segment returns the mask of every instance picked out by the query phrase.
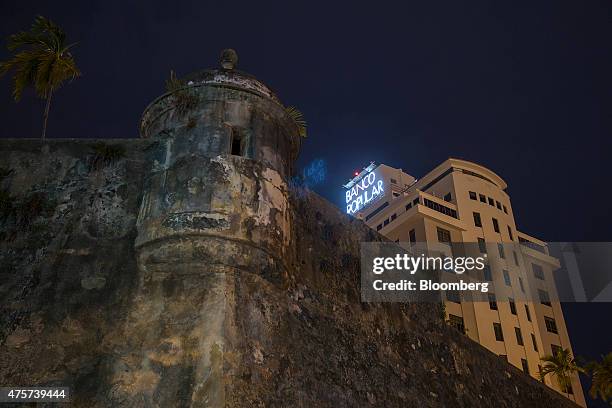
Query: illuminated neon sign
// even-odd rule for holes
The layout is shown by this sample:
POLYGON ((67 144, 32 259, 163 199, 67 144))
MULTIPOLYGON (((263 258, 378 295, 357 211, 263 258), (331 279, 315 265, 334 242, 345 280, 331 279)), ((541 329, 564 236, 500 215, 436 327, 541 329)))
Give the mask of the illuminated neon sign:
POLYGON ((383 180, 377 179, 377 175, 375 171, 370 171, 358 180, 354 180, 348 184, 350 185, 346 192, 346 210, 348 214, 353 214, 362 209, 384 194, 383 180))

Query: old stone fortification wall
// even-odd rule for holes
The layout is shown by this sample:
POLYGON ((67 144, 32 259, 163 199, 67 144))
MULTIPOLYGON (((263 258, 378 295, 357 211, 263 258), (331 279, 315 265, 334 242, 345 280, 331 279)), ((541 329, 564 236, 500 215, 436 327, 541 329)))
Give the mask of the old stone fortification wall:
MULTIPOLYGON (((290 200, 291 230, 289 249, 280 257, 219 236, 193 245, 194 263, 169 262, 165 252, 162 266, 157 265, 153 248, 139 254, 135 247, 144 176, 148 168, 144 156, 152 149, 151 140, 105 141, 109 148, 102 148, 93 141, 51 141, 42 149, 39 141, 0 141, 1 194, 0 199, 0 385, 69 385, 76 392, 74 407, 106 406, 349 407, 360 406, 435 407, 569 407, 575 405, 444 324, 436 304, 365 304, 359 298, 359 243, 383 238, 311 192, 293 187, 290 200), (222 262, 214 254, 223 253, 222 262)), ((246 164, 232 168, 252 174, 253 169, 246 164)), ((256 194, 258 190, 248 188, 244 194, 256 194)), ((181 252, 190 242, 180 242, 181 252)))

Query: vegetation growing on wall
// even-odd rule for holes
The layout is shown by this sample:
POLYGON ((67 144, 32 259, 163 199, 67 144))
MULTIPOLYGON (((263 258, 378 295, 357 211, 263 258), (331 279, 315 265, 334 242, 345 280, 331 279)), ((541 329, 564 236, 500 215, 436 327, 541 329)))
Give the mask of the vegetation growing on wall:
POLYGON ((125 157, 126 153, 125 148, 121 145, 111 145, 103 142, 99 142, 93 145, 93 154, 90 165, 92 169, 100 169, 109 165, 125 157))
POLYGON ((301 111, 299 111, 295 106, 289 106, 285 108, 287 113, 291 118, 294 122, 298 129, 298 132, 301 137, 307 137, 307 124, 301 111))
POLYGON ((192 110, 195 109, 199 102, 199 98, 196 92, 192 89, 182 80, 178 78, 172 69, 170 72, 170 77, 166 82, 166 91, 172 93, 172 103, 178 115, 183 116, 192 110))

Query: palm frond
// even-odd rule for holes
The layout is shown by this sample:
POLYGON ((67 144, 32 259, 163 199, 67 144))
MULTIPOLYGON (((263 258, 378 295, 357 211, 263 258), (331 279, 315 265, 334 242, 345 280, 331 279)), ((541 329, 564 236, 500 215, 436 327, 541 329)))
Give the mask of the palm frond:
POLYGON ((587 365, 587 369, 591 372, 592 382, 589 392, 593 398, 601 398, 604 402, 612 398, 612 352, 602 357, 601 362, 593 362, 587 365))
POLYGON ((302 113, 295 106, 289 106, 284 109, 297 126, 299 135, 302 137, 307 137, 307 124, 302 113))
POLYGON ((177 77, 175 71, 171 69, 169 79, 167 79, 165 83, 165 87, 167 92, 174 92, 184 87, 185 86, 184 81, 183 81, 177 77))

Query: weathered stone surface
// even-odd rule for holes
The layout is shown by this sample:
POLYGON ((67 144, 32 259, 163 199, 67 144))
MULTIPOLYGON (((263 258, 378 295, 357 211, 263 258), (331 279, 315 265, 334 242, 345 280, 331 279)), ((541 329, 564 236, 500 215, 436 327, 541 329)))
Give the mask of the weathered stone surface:
POLYGON ((554 407, 572 404, 442 323, 433 305, 365 304, 359 302, 358 242, 382 239, 360 222, 348 218, 312 192, 293 190, 290 208, 293 228, 287 254, 282 259, 220 238, 199 248, 197 242, 191 242, 195 264, 164 256, 164 273, 139 269, 134 246, 146 141, 126 141, 127 157, 99 170, 88 169, 91 142, 56 141, 49 143, 49 152, 41 152, 37 141, 1 141, 3 167, 13 171, 2 183, 17 203, 34 191, 45 193, 54 207, 25 221, 26 225, 17 227, 14 213, 2 219, 2 253, 0 383, 8 385, 70 385, 76 392, 75 406, 216 406, 239 407, 268 406, 463 406, 554 407), (230 253, 236 261, 230 266, 215 261, 217 253, 230 253), (101 202, 113 203, 113 210, 95 204, 101 202))

